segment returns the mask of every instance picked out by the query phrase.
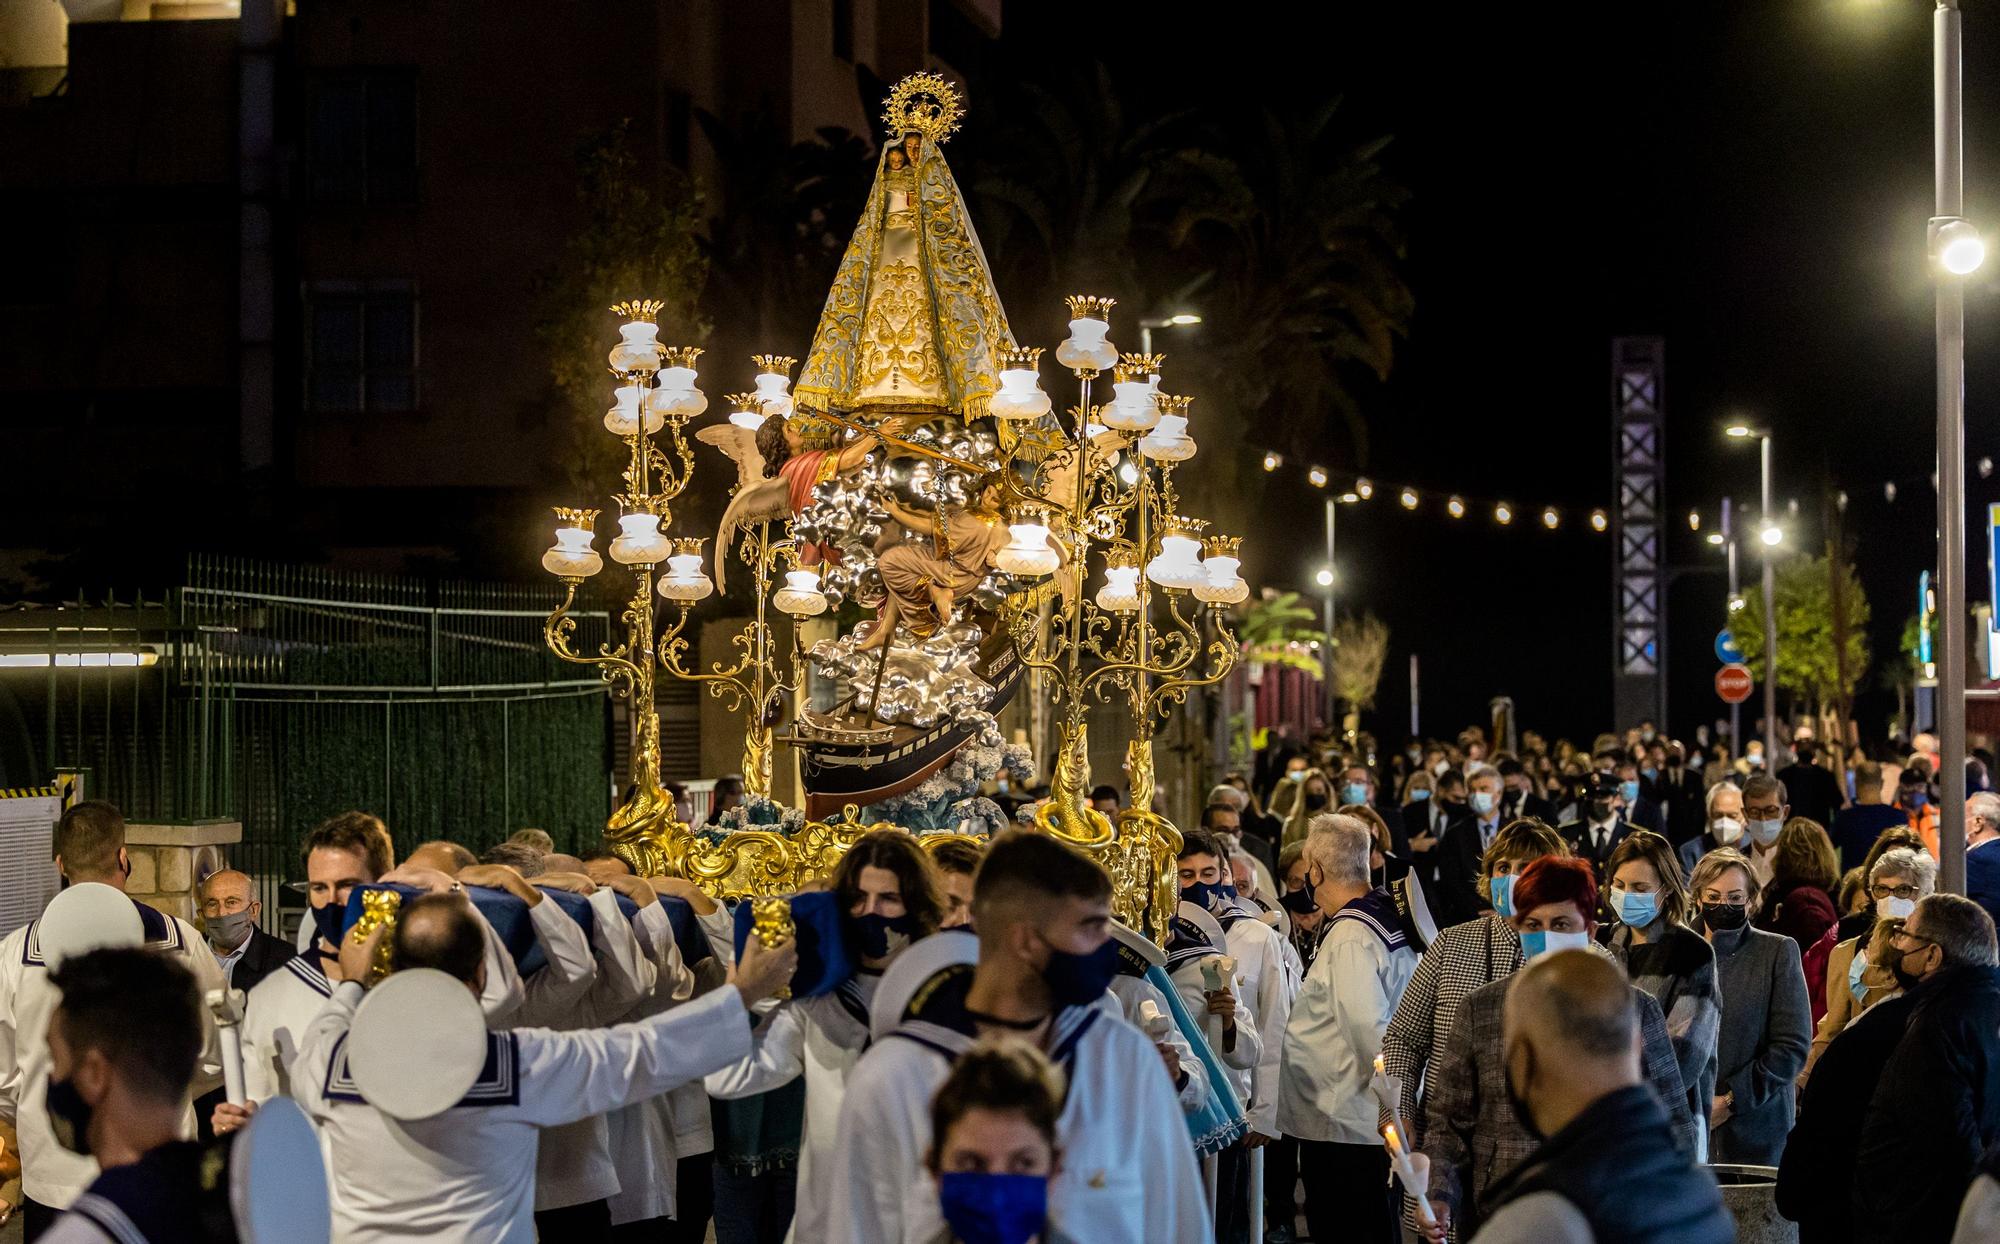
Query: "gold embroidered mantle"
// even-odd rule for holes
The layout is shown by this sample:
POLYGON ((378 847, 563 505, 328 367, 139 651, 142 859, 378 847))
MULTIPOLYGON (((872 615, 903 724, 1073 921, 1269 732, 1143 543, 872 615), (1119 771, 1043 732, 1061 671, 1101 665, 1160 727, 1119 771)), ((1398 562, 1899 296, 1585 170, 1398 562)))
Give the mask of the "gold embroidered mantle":
POLYGON ((969 419, 981 416, 998 385, 998 362, 1015 344, 956 181, 934 143, 923 142, 914 168, 892 166, 889 153, 907 151, 901 144, 888 144, 878 159, 878 175, 834 281, 794 392, 799 409, 881 413, 950 411, 969 419))

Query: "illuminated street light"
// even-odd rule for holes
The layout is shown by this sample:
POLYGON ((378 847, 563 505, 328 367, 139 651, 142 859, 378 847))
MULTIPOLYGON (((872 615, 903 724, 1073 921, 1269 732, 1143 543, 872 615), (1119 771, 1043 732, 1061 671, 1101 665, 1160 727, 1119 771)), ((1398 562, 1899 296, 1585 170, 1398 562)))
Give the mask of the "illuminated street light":
POLYGON ((1372 498, 1373 492, 1373 483, 1365 477, 1357 478, 1354 488, 1354 493, 1359 500, 1366 500, 1372 498))
POLYGON ((1725 428, 1725 435, 1732 438, 1745 439, 1755 435, 1754 431, 1746 424, 1734 424, 1725 428))
POLYGON ((1332 571, 1323 567, 1315 575, 1315 583, 1322 588, 1332 586, 1334 579, 1332 571))
POLYGON ((1727 605, 1729 612, 1734 613, 1742 610, 1746 604, 1745 598, 1739 594, 1730 597, 1727 605))
POLYGON ((1600 533, 1608 530, 1608 517, 1604 510, 1592 510, 1590 518, 1590 524, 1593 530, 1600 533))
POLYGON ((1938 264, 1946 271, 1957 276, 1966 276, 1977 270, 1984 263, 1985 243, 1974 226, 1964 219, 1950 218, 1934 222, 1933 245, 1938 264))
POLYGON ((1701 526, 1701 516, 1699 510, 1691 510, 1688 515, 1688 524, 1691 531, 1699 531, 1701 526))
POLYGON ((1340 503, 1347 504, 1353 504, 1358 502, 1363 499, 1363 495, 1351 490, 1342 493, 1336 498, 1340 503))
POLYGON ((1768 547, 1774 547, 1782 543, 1784 537, 1782 528, 1775 524, 1767 523, 1761 529, 1759 534, 1761 542, 1768 547))
POLYGON ((1719 547, 1725 543, 1725 538, 1720 531, 1710 532, 1706 539, 1708 544, 1719 547))
POLYGON ((1173 326, 1187 326, 1200 324, 1203 318, 1197 314, 1182 312, 1168 318, 1168 323, 1173 326))

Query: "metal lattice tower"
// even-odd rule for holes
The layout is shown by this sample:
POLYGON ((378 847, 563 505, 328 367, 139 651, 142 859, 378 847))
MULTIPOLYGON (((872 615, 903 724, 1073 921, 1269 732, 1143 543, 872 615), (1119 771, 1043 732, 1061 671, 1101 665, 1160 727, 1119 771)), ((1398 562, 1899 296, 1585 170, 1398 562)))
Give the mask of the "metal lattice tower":
POLYGON ((1663 557, 1664 426, 1663 417, 1664 345, 1659 337, 1626 337, 1613 339, 1612 366, 1616 505, 1612 515, 1615 608, 1614 725, 1621 728, 1648 717, 1665 724, 1665 580, 1663 557))

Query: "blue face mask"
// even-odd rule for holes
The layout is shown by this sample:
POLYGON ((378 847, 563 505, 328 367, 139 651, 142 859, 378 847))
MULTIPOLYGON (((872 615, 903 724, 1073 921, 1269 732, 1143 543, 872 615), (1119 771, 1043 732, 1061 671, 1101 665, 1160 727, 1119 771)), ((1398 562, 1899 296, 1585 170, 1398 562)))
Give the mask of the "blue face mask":
POLYGON ((1649 767, 1641 770, 1642 777, 1648 781, 1653 780, 1657 777, 1657 768, 1649 767))
POLYGON ((1620 922, 1630 928, 1641 929, 1649 927, 1658 917, 1657 895, 1653 893, 1634 893, 1629 891, 1617 890, 1612 893, 1612 907, 1620 922))
POLYGON ((1196 883, 1182 887, 1179 893, 1180 900, 1192 903, 1212 912, 1226 900, 1235 899, 1238 894, 1233 884, 1226 882, 1211 883, 1196 883))
POLYGON ((1868 965, 1864 955, 1858 946, 1848 973, 1848 987, 1855 1002, 1859 1006, 1863 1001, 1868 988, 1861 979, 1868 965))
POLYGON ((1428 800, 1432 795, 1432 791, 1427 788, 1417 788, 1408 792, 1411 802, 1422 802, 1428 800))
POLYGON ((983 1172, 953 1172, 939 1176, 940 1210, 954 1237, 966 1244, 1023 1244, 1043 1231, 1047 1222, 1047 1177, 983 1172))
POLYGON ((1545 954, 1562 950, 1587 950, 1590 943, 1588 935, 1582 932, 1531 931, 1520 934, 1524 962, 1531 962, 1545 954))
POLYGON ((1079 1006, 1093 1003, 1103 996, 1118 969, 1118 941, 1108 938, 1097 950, 1088 954, 1078 954, 1052 948, 1043 976, 1051 991, 1053 1001, 1059 1006, 1079 1006))
POLYGON ((1481 817, 1486 817, 1493 813, 1497 805, 1496 795, 1486 791, 1476 791, 1470 795, 1470 805, 1472 810, 1481 817))
POLYGON ((875 912, 857 917, 849 917, 855 933, 855 945, 863 956, 875 959, 887 958, 894 950, 900 950, 917 935, 919 927, 915 918, 907 914, 897 917, 889 917, 875 912))
POLYGON ((1928 796, 1926 792, 1915 791, 1907 796, 1909 808, 1921 811, 1928 804, 1928 796))
POLYGON ((1503 918, 1511 918, 1514 914, 1511 893, 1515 878, 1512 874, 1492 876, 1489 880, 1490 899, 1495 913, 1503 918))
POLYGON ((1639 784, 1637 780, 1627 780, 1619 783, 1619 793, 1629 807, 1636 802, 1639 796, 1639 784))
POLYGON ((311 914, 318 937, 328 944, 335 947, 339 947, 345 908, 345 904, 330 902, 324 906, 311 909, 311 914))
POLYGON ((1342 788, 1342 804, 1347 805, 1365 805, 1368 801, 1367 788, 1365 784, 1359 783, 1347 783, 1342 788))

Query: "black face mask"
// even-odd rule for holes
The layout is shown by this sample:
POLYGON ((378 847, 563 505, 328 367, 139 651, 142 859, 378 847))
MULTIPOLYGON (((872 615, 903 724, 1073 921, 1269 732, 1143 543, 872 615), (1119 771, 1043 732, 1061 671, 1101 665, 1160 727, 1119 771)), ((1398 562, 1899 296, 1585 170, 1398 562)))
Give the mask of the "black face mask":
POLYGON ((335 947, 339 947, 344 915, 346 908, 344 903, 329 902, 326 906, 310 909, 318 938, 327 944, 335 947))
POLYGON ((1901 990, 1906 993, 1916 988, 1921 982, 1921 978, 1906 971, 1903 966, 1906 953, 1896 949, 1892 944, 1886 942, 1882 948, 1885 961, 1882 965, 1892 974, 1901 990))
POLYGON ((1327 794, 1321 792, 1307 791, 1303 797, 1304 806, 1309 810, 1317 811, 1325 809, 1328 805, 1330 798, 1327 794))
POLYGON ((1314 896, 1315 884, 1308 878, 1307 883, 1300 889, 1287 891, 1280 896, 1280 903, 1283 908, 1292 914, 1301 916, 1311 914, 1320 910, 1314 896))
POLYGON ((1748 922, 1747 907, 1742 904, 1702 903, 1703 919, 1709 929, 1716 931, 1732 931, 1740 929, 1748 922))
POLYGON ((52 1080, 48 1082, 45 1101, 46 1111, 54 1136, 65 1149, 84 1156, 92 1155, 88 1140, 89 1127, 95 1110, 82 1096, 72 1079, 52 1080))

